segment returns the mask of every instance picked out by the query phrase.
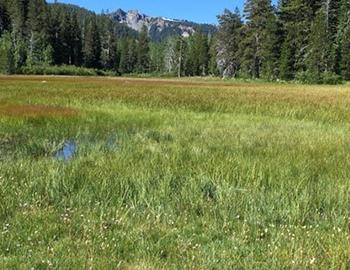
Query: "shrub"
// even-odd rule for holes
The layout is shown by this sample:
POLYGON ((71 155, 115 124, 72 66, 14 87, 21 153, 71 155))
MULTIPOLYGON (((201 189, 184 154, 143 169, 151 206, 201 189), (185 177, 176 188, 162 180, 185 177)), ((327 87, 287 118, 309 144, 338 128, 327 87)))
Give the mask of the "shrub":
POLYGON ((332 72, 326 72, 319 74, 315 74, 309 71, 304 71, 297 73, 296 78, 297 81, 302 83, 311 84, 327 84, 334 85, 343 83, 342 78, 342 77, 332 72))
POLYGON ((319 78, 315 76, 315 75, 308 71, 301 71, 297 73, 295 78, 297 82, 308 84, 319 84, 320 82, 319 78))
POLYGON ((111 72, 106 72, 102 70, 92 69, 80 67, 72 66, 73 65, 52 66, 42 65, 39 65, 35 66, 26 66, 21 69, 21 73, 23 74, 30 75, 56 75, 77 76, 111 76, 116 74, 111 72))
POLYGON ((324 72, 321 76, 323 85, 324 84, 328 84, 332 85, 341 84, 343 83, 342 77, 341 76, 336 74, 332 72, 324 72))

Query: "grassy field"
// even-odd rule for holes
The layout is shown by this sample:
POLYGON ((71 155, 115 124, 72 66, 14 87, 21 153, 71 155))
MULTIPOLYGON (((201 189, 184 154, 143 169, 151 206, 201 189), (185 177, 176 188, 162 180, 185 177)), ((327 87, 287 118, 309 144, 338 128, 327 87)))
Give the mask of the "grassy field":
POLYGON ((300 85, 189 80, 150 80, 98 78, 30 77, 0 77, 0 269, 299 269, 350 269, 350 86, 304 86, 300 85), (68 143, 74 144, 76 151, 71 159, 63 160, 57 156, 68 143))

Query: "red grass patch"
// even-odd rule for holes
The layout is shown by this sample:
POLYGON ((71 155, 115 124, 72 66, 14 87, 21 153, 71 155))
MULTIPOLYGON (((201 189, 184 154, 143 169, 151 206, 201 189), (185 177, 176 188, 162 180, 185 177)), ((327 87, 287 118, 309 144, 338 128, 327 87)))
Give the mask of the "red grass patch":
POLYGON ((71 116, 75 115, 79 112, 75 109, 55 106, 40 105, 18 104, 8 104, 6 105, 0 105, 0 116, 15 117, 28 117, 32 118, 41 117, 50 117, 71 116))

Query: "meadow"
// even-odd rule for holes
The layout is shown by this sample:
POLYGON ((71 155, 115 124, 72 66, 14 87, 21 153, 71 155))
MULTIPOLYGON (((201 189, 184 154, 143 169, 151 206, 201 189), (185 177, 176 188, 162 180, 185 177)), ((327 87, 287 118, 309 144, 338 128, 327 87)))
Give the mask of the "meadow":
POLYGON ((334 86, 309 86, 293 84, 189 79, 144 79, 77 77, 1 76, 0 81, 0 269, 279 269, 350 269, 350 85, 334 86), (73 153, 65 159, 57 155, 70 143, 74 144, 73 153))

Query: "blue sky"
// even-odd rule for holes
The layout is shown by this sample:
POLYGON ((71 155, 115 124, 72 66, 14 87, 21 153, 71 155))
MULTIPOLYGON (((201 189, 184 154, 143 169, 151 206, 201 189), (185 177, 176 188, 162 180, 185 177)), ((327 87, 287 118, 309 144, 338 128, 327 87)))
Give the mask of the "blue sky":
MULTIPOLYGON (((222 13, 225 7, 233 10, 236 6, 242 11, 244 0, 59 0, 58 2, 75 4, 95 11, 99 13, 102 9, 105 10, 113 11, 119 8, 126 10, 138 10, 148 15, 157 16, 162 16, 171 18, 182 19, 203 23, 217 23, 216 16, 222 13)), ((53 0, 49 0, 48 2, 53 2, 53 0)))

